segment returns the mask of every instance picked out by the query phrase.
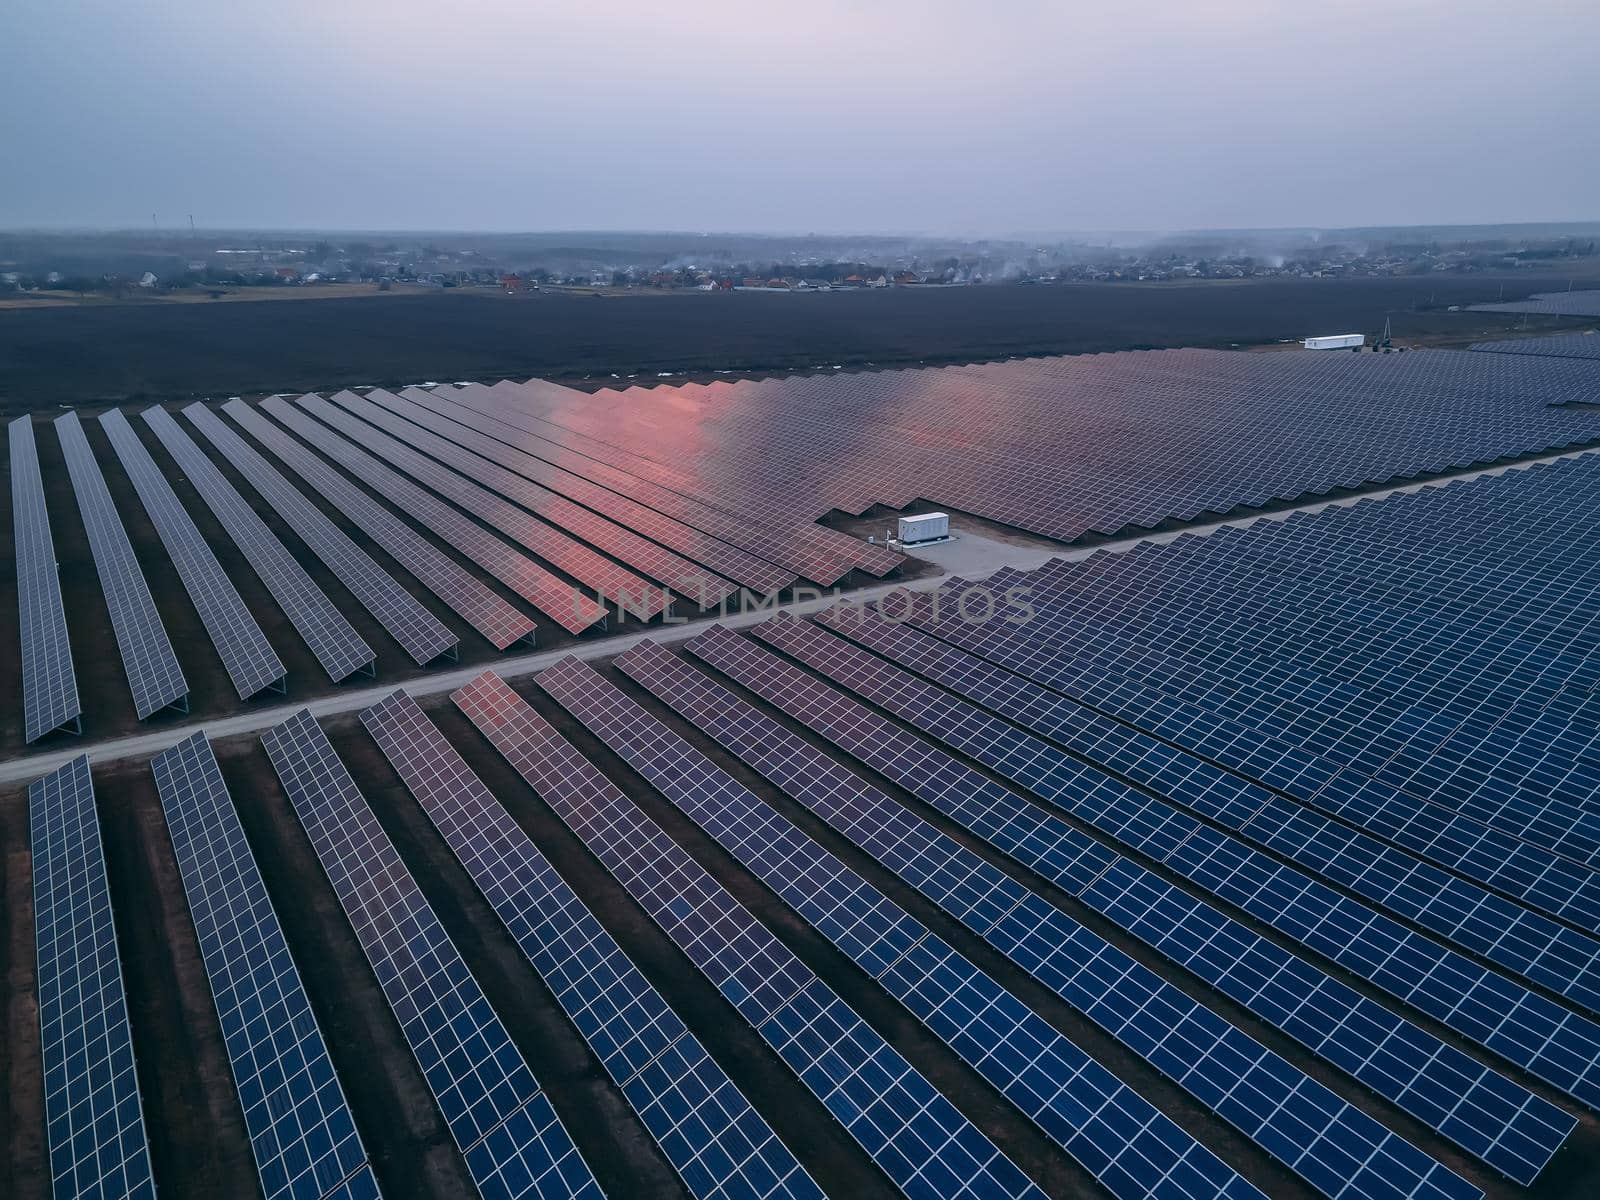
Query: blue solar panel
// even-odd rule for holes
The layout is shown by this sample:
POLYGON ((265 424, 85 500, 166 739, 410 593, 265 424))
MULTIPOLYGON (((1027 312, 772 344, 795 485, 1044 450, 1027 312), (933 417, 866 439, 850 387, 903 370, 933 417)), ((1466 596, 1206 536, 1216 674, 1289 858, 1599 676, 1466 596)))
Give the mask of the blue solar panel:
MULTIPOLYGON (((439 416, 433 409, 379 390, 369 393, 367 398, 380 408, 368 417, 409 443, 454 466, 647 577, 660 583, 702 607, 717 606, 737 593, 737 587, 713 571, 637 534, 632 528, 575 503, 536 477, 545 475, 548 466, 497 441, 439 416), (403 416, 412 425, 396 420, 403 416)), ((420 398, 428 393, 410 392, 420 398)))
POLYGON ((149 408, 140 414, 222 525, 334 683, 360 670, 371 673, 376 655, 223 474, 163 408, 149 408))
POLYGON ((447 441, 435 439, 441 446, 425 440, 431 436, 349 392, 336 393, 331 401, 362 421, 335 425, 380 458, 517 541, 579 583, 591 597, 600 597, 608 607, 623 599, 634 600, 641 620, 657 615, 669 605, 670 597, 643 577, 615 563, 557 525, 529 516, 528 506, 536 502, 531 496, 523 499, 521 508, 476 481, 492 471, 504 471, 484 460, 458 459, 447 441), (445 454, 453 461, 448 466, 412 447, 410 440, 427 445, 430 453, 445 454))
MULTIPOLYGON (((734 780, 587 666, 569 659, 537 676, 537 683, 895 997, 1116 1194, 1134 1200, 1140 1197, 1260 1196, 1250 1184, 1095 1062, 980 969, 734 780)), ((656 648, 647 644, 618 661, 632 675, 656 648)))
POLYGON ((457 389, 436 389, 433 395, 472 411, 489 415, 535 438, 521 443, 522 448, 551 463, 758 557, 824 585, 836 583, 856 564, 880 576, 898 566, 902 557, 883 548, 867 546, 838 532, 795 521, 792 516, 771 527, 762 525, 763 518, 719 507, 715 498, 693 499, 694 483, 669 467, 563 428, 532 412, 528 403, 532 392, 553 392, 567 398, 586 399, 582 393, 532 380, 524 387, 504 380, 493 388, 468 386, 457 389))
POLYGON ((418 665, 424 665, 446 653, 454 655, 458 638, 310 501, 203 403, 195 402, 183 410, 186 417, 236 469, 418 665))
POLYGON ((155 1195, 101 842, 87 757, 81 755, 28 789, 45 1116, 52 1192, 56 1200, 153 1200, 155 1195))
POLYGON ((586 394, 541 383, 458 389, 467 404, 493 403, 537 434, 672 489, 695 502, 788 527, 835 510, 862 515, 877 503, 898 509, 920 498, 1067 542, 1094 533, 1142 532, 1168 521, 1204 520, 1210 515, 1593 442, 1600 437, 1600 413, 1564 402, 1596 399, 1600 376, 1585 360, 1421 350, 1403 354, 1244 355, 1216 350, 1165 350, 747 381, 637 387, 586 394))
POLYGON ((1473 351, 1496 353, 1592 359, 1600 359, 1600 337, 1593 330, 1580 333, 1474 343, 1468 348, 1473 351))
POLYGON ((1592 289, 1560 292, 1535 293, 1522 300, 1481 304, 1469 306, 1474 311, 1509 312, 1514 313, 1534 313, 1551 315, 1600 316, 1600 290, 1592 289))
POLYGON ((415 407, 447 419, 442 425, 428 427, 497 460, 520 474, 641 533, 736 582, 764 593, 777 592, 796 583, 795 575, 721 540, 692 528, 605 487, 537 457, 540 450, 560 450, 503 421, 452 402, 458 392, 450 390, 448 400, 440 394, 409 389, 406 399, 415 407))
POLYGON ((455 702, 689 958, 775 1050, 884 1171, 907 1195, 958 1198, 1043 1195, 997 1148, 718 883, 491 671, 452 695, 455 702))
POLYGON ((172 705, 187 709, 188 687, 112 497, 75 412, 68 412, 54 422, 85 528, 138 717, 142 719, 172 705))
POLYGON ((161 540, 241 700, 275 685, 281 691, 286 670, 233 585, 136 433, 119 410, 111 409, 98 417, 161 540))
POLYGON ((304 710, 261 737, 273 766, 356 933, 479 1190, 486 1197, 579 1197, 600 1200, 601 1191, 534 1077, 435 914, 315 720, 304 710))
POLYGON ((74 671, 54 548, 30 416, 22 416, 10 421, 8 430, 20 631, 25 741, 30 743, 65 726, 79 732, 81 707, 74 671))
MULTIPOLYGON (((976 655, 1034 679, 1300 801, 1366 827, 1416 853, 1511 894, 1529 904, 1594 929, 1600 929, 1600 890, 1589 867, 1600 862, 1600 838, 1584 834, 1587 818, 1582 807, 1556 799, 1529 800, 1508 789, 1487 788, 1427 805, 1417 801, 1428 798, 1415 788, 1408 794, 1326 759, 1274 733, 1236 719, 1232 711, 1203 707, 1187 697, 1150 688, 1150 675, 1113 674, 1109 668, 1125 650, 1104 643, 1105 621, 1099 622, 1083 657, 1008 636, 1008 631, 916 615, 911 622, 976 655)), ((1556 745, 1553 733, 1541 730, 1546 748, 1556 745)), ((1573 792, 1584 795, 1584 785, 1573 780, 1573 792)))
POLYGON ((1025 630, 995 630, 998 654, 1029 654, 1025 669, 1049 675, 1051 684, 1128 707, 1177 706, 1282 746, 1327 758, 1332 764, 1593 866, 1600 847, 1583 814, 1600 778, 1594 721, 1574 720, 1595 685, 1594 638, 1583 599, 1591 581, 1595 535, 1580 515, 1597 491, 1597 462, 1588 457, 1289 521, 1074 568, 1061 564, 1025 578, 1038 598, 1039 617, 1025 630))
MULTIPOLYGON (((1051 840, 1023 822, 1016 836, 1038 852, 1024 861, 1170 958, 1512 1177, 1531 1181, 1573 1129, 1571 1117, 1371 1002, 1216 911, 1082 836, 1051 840), (1130 887, 1172 919, 1170 927, 1114 900, 1130 887)), ((653 646, 634 650, 618 662, 669 703, 980 934, 1045 979, 1065 980, 1064 997, 1086 1011, 1100 999, 1093 982, 1073 979, 1069 968, 1042 958, 1017 933, 1027 929, 1032 943, 1084 946, 1109 963, 1122 956, 1051 906, 767 718, 653 646)), ((897 768, 875 760, 872 764, 931 803, 938 786, 960 791, 984 785, 900 732, 863 730, 897 768)), ((728 647, 705 648, 710 661, 737 679, 756 671, 790 696, 806 692, 821 702, 830 692, 748 643, 730 638, 728 647)), ((1147 984, 1143 975, 1127 1006, 1137 1008, 1147 984)), ((818 733, 836 738, 832 724, 819 724, 818 733)))
POLYGON ((707 1198, 820 1198, 822 1193, 757 1112, 435 726, 407 694, 399 691, 361 715, 369 732, 628 1099, 694 1196, 707 1198))
POLYGON ((1236 808, 1241 813, 1275 807, 1275 798, 1258 787, 1239 781, 1177 748, 1183 746, 1247 777, 1269 780, 1277 790, 1318 810, 1357 824, 1425 859, 1489 885, 1546 912, 1600 930, 1600 880, 1590 870, 1439 806, 1423 805, 1389 787, 1291 746, 1274 745, 1223 717, 1198 714, 1192 705, 1173 704, 1163 715, 1150 718, 1150 727, 1179 745, 1173 746, 1066 698, 1031 685, 979 656, 986 643, 940 623, 927 626, 973 649, 971 654, 904 625, 839 612, 819 618, 822 624, 1096 761, 1128 763, 1118 769, 1131 778, 1178 771, 1189 778, 1177 795, 1193 806, 1202 795, 1230 789, 1249 799, 1236 808))
POLYGON ((507 544, 375 455, 378 449, 393 449, 395 454, 383 456, 417 467, 431 485, 435 482, 452 490, 451 500, 536 554, 553 531, 507 504, 474 503, 480 498, 468 483, 458 488, 449 472, 419 455, 414 463, 399 443, 317 396, 307 394, 296 402, 300 411, 276 398, 264 402, 263 408, 412 517, 485 568, 569 632, 580 633, 605 619, 605 607, 507 544), (316 416, 323 425, 306 419, 305 412, 316 416))
POLYGON ((229 400, 222 409, 278 457, 425 586, 472 625, 499 651, 532 638, 535 628, 533 621, 416 532, 389 508, 375 500, 265 418, 256 409, 238 400, 229 400))
POLYGON ((372 1172, 346 1100, 237 813, 205 734, 197 733, 151 760, 151 764, 199 942, 265 1197, 269 1200, 316 1200, 372 1172))
MULTIPOLYGON (((1079 816, 1395 995, 1586 1102, 1600 1096, 1600 1027, 1306 876, 1095 769, 1064 769, 1058 752, 1010 725, 995 733, 1010 755, 994 757, 998 772, 1044 793, 1079 816), (1427 965, 1417 974, 1395 971, 1385 954, 1374 957, 1369 947, 1382 942, 1405 947, 1409 961, 1427 965)), ((758 632, 892 709, 915 692, 913 725, 973 746, 981 759, 990 752, 975 740, 992 727, 971 705, 951 710, 952 700, 814 628, 782 618, 759 627, 758 632)), ((937 787, 923 797, 1031 866, 1040 846, 1082 840, 1066 823, 924 744, 918 756, 937 787), (962 788, 950 785, 952 777, 968 781, 962 788)), ((870 726, 878 739, 905 738, 904 732, 856 705, 812 697, 803 707, 807 722, 850 740, 850 752, 896 766, 892 757, 860 732, 870 726)), ((703 658, 726 643, 736 651, 743 641, 718 630, 691 645, 703 658)), ((783 706, 786 698, 774 699, 780 685, 753 675, 740 681, 783 706)))

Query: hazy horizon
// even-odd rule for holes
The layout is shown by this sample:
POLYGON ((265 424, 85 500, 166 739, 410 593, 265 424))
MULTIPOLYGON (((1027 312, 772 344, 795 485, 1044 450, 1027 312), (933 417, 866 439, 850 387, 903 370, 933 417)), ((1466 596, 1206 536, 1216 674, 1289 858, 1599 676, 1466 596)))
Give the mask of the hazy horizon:
POLYGON ((370 0, 246 0, 220 7, 186 0, 13 0, 0 15, 0 103, 12 117, 0 139, 10 178, 0 201, 0 228, 76 230, 186 229, 190 215, 206 231, 403 233, 650 232, 979 237, 1568 223, 1593 221, 1600 161, 1574 122, 1600 98, 1592 48, 1600 42, 1600 5, 1562 0, 1523 10, 1481 0, 1339 0, 1314 6, 1270 0, 1135 0, 1112 11, 1036 0, 824 0, 790 9, 708 0, 681 3, 370 0))

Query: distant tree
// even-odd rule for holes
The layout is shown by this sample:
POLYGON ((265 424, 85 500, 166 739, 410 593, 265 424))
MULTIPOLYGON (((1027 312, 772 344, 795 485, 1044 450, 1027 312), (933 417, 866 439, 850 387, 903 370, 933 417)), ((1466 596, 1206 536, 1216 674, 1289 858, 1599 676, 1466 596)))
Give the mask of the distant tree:
POLYGON ((325 262, 335 254, 335 247, 329 242, 323 240, 315 243, 311 249, 311 258, 318 263, 325 262))

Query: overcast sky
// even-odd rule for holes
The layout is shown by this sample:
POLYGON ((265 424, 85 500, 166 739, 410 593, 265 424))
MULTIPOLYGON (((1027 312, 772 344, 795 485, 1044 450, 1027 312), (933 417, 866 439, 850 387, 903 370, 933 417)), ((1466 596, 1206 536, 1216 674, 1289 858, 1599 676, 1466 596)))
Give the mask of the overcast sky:
POLYGON ((947 233, 1484 222, 1600 219, 1600 1, 1586 0, 566 0, 0 0, 0 226, 171 226, 229 227, 500 230, 597 229, 947 233))

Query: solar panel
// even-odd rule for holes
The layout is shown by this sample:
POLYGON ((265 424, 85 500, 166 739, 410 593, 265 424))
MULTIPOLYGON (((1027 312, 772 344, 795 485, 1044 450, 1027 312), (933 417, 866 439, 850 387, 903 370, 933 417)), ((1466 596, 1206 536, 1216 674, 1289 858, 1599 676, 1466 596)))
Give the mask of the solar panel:
MULTIPOLYGON (((618 664, 663 699, 1088 1015, 1324 1190, 1342 1175, 1340 1137, 1382 1138, 1368 1117, 1349 1109, 1318 1137, 1300 1134, 1292 1111, 1310 1082, 1287 1063, 1277 1063, 1270 1085, 1252 1084, 1265 1108, 1234 1106, 1229 1074, 1261 1062, 1265 1050, 1055 908, 760 713, 655 646, 630 651, 618 664), (1190 1026, 1187 1061, 1125 1020, 1128 1012, 1151 1004, 1190 1026)), ((1052 846, 1049 858, 1029 864, 1153 948, 1503 1172, 1526 1183, 1536 1176, 1574 1128, 1571 1117, 1142 869, 1082 837, 1052 846), (1170 923, 1112 901, 1131 887, 1170 923)), ((1385 1167, 1383 1177, 1431 1180, 1432 1160, 1401 1141, 1387 1151, 1407 1165, 1385 1167)), ((772 669, 771 656, 744 643, 753 652, 748 665, 767 671, 787 690, 804 684, 772 669)), ((885 751, 918 771, 916 746, 890 742, 885 751)), ((1348 1186, 1382 1195, 1383 1182, 1374 1174, 1348 1186)), ((1033 845, 1047 845, 1042 831, 1020 828, 1017 837, 1033 845)), ((895 778, 926 800, 928 791, 908 772, 895 778)), ((941 771, 948 786, 966 788, 974 781, 941 771)), ((1323 1106, 1336 1113, 1342 1103, 1329 1093, 1323 1106)))
POLYGON ((216 558, 123 414, 114 408, 98 418, 159 535, 241 701, 271 686, 281 691, 286 670, 216 558))
POLYGON ((1147 1197, 1260 1196, 1256 1189, 1128 1088, 975 965, 775 811, 771 809, 587 666, 569 659, 536 677, 539 685, 873 978, 1100 1180, 1115 1195, 1137 1200, 1147 1197))
POLYGON ((1355 487, 1597 441, 1600 413, 1569 403, 1596 397, 1600 376, 1583 360, 1426 350, 1393 355, 1236 355, 1225 351, 1168 350, 702 385, 640 387, 586 394, 541 383, 458 390, 461 400, 668 488, 679 487, 699 503, 783 527, 837 510, 863 515, 876 503, 898 508, 920 499, 1064 541, 1128 532, 1355 487))
POLYGON ((45 1117, 53 1195, 59 1200, 73 1198, 153 1200, 155 1195, 100 836, 87 757, 82 755, 28 787, 45 1117))
POLYGON ((378 389, 366 395, 377 411, 362 408, 362 415, 412 445, 457 468, 620 561, 702 607, 714 607, 736 593, 736 587, 709 568, 680 555, 593 510, 582 506, 530 477, 547 473, 548 466, 501 443, 438 416, 430 409, 378 389))
POLYGON ((455 655, 458 638, 361 549, 349 537, 204 404, 198 402, 185 407, 184 414, 256 490, 419 666, 446 654, 455 655))
POLYGON ((735 582, 763 593, 777 592, 796 583, 794 574, 723 541, 675 520, 643 504, 539 457, 541 450, 560 453, 559 449, 501 420, 444 399, 437 393, 408 390, 407 398, 416 407, 445 419, 429 428, 501 462, 505 466, 676 551, 735 582))
POLYGON ((277 397, 266 399, 260 408, 384 497, 416 523, 428 529, 566 629, 576 634, 605 619, 605 610, 593 600, 443 501, 391 468, 330 427, 345 421, 359 430, 359 422, 312 394, 300 398, 298 408, 277 397))
MULTIPOLYGON (((797 521, 793 515, 792 496, 774 504, 759 494, 736 499, 705 494, 701 477, 685 457, 668 466, 658 446, 677 442, 670 436, 656 444, 635 442, 636 452, 623 449, 616 435, 624 432, 639 393, 632 389, 620 395, 612 390, 588 394, 538 379, 519 385, 504 381, 474 396, 487 395, 539 429, 543 436, 648 483, 653 502, 670 508, 676 491, 679 506, 687 502, 690 512, 704 513, 708 508, 734 518, 735 526, 754 544, 823 564, 836 573, 856 566, 873 575, 885 575, 902 565, 904 557, 884 546, 869 544, 842 532, 811 523, 824 510, 816 509, 797 521), (601 399, 620 397, 608 411, 598 411, 601 399), (738 507, 739 503, 751 503, 749 510, 738 507)), ((829 581, 802 568, 800 572, 820 583, 829 581)))
POLYGON ((116 507, 75 412, 68 412, 54 422, 85 527, 138 718, 143 719, 169 706, 187 710, 188 687, 116 507))
MULTIPOLYGON (((361 447, 384 436, 312 394, 299 398, 298 406, 324 424, 309 421, 301 411, 273 398, 263 405, 273 416, 393 502, 401 510, 466 554, 569 632, 578 634, 605 620, 606 609, 578 587, 561 579, 379 460, 361 447)), ((502 531, 520 541, 511 531, 525 532, 517 521, 502 531)))
POLYGON ((1600 316, 1600 290, 1578 290, 1562 292, 1535 293, 1523 300, 1469 306, 1474 311, 1482 311, 1555 315, 1600 316))
MULTIPOLYGON (((1227 901, 1507 1059, 1589 1103, 1600 1098, 1600 1027, 1492 972, 1208 826, 1181 818, 1166 805, 1125 787, 1108 775, 1088 771, 1056 799, 1089 821, 1227 901)), ((768 654, 751 654, 751 643, 715 629, 689 645, 690 650, 995 845, 1052 879, 1063 875, 1054 861, 1084 839, 1068 824, 829 688, 822 688, 768 654)), ((1025 735, 1013 730, 1008 744, 1020 745, 1025 735)))
MULTIPOLYGON (((1150 728, 1173 742, 1170 746, 1061 695, 1025 686, 1022 680, 976 655, 998 639, 912 618, 910 624, 857 617, 843 610, 818 617, 819 623, 1072 749, 1079 748, 1097 761, 1126 752, 1140 768, 1157 772, 1171 768, 1209 777, 1212 785, 1223 783, 1213 763, 1265 784, 1297 801, 1367 829, 1410 852, 1508 894, 1529 905, 1593 929, 1600 929, 1600 879, 1590 870, 1496 830, 1480 820, 1415 801, 1391 787, 1360 776, 1298 748, 1251 731, 1219 714, 1198 712, 1192 704, 1172 702, 1150 728), (935 639, 922 630, 934 629, 971 652, 935 639), (1183 755, 1178 746, 1211 761, 1197 762, 1183 755)), ((1253 812, 1272 802, 1260 789, 1238 788, 1257 793, 1253 812)))
POLYGON ((232 399, 222 409, 394 558, 397 562, 482 634, 498 651, 533 638, 535 623, 419 535, 383 505, 379 504, 241 401, 232 399))
MULTIPOLYGON (((1102 665, 1091 665, 1056 649, 994 633, 986 637, 959 622, 927 624, 915 616, 912 621, 973 653, 1054 688, 1303 801, 1348 817, 1431 857, 1447 853, 1446 865, 1471 864, 1466 872, 1537 905, 1595 928, 1593 892, 1576 882, 1589 873, 1559 867, 1550 854, 1534 855, 1534 845, 1586 862, 1600 843, 1583 835, 1583 810, 1560 800, 1541 801, 1498 788, 1474 787, 1459 795, 1429 795, 1428 787, 1438 787, 1437 752, 1429 756, 1420 736, 1405 751, 1424 754, 1420 778, 1382 783, 1292 742, 1281 724, 1272 730, 1236 719, 1235 710, 1203 707, 1187 694, 1152 689, 1150 672, 1133 679, 1108 669, 1118 651, 1106 646, 1102 665), (1450 840, 1429 831, 1453 807, 1460 809, 1460 851, 1453 854, 1450 840), (1492 833, 1499 844, 1477 852, 1475 844, 1492 833), (1548 880, 1541 877, 1554 866, 1558 876, 1548 880), (1506 850, 1512 839, 1530 844, 1506 850), (1417 803, 1431 798, 1437 808, 1417 803)), ((1552 753, 1559 740, 1546 730, 1543 747, 1552 753)))
POLYGON ((150 761, 172 841, 266 1200, 317 1200, 338 1189, 376 1197, 377 1185, 304 988, 213 753, 204 733, 197 733, 150 761))
MULTIPOLYGON (((1418 647, 1432 637, 1443 643, 1429 653, 1442 664, 1443 705, 1434 710, 1349 683, 1319 684, 1310 670, 1281 666, 1248 651, 1197 651, 1212 664, 1230 653, 1255 663, 1254 670, 1238 666, 1228 680, 1200 681, 1198 666, 1164 670, 1147 656, 1107 641, 1107 623, 1089 618, 1081 631, 976 634, 958 621, 938 622, 938 634, 986 656, 1035 674, 1187 746, 1196 746, 1194 733, 1181 731, 1207 687, 1225 692, 1226 708, 1208 715, 1208 741, 1228 725, 1237 741, 1288 741, 1314 763, 1323 758, 1309 803, 1375 828, 1382 836, 1424 843, 1419 854, 1409 845, 1402 851, 1260 792, 1253 810, 1229 814, 1226 823, 1246 837, 1284 851, 1303 865, 1358 890, 1366 897, 1521 976, 1555 990, 1592 1011, 1600 1011, 1600 940, 1574 931, 1417 860, 1435 858, 1534 904, 1593 927, 1600 893, 1593 880, 1526 848, 1501 862, 1488 861, 1473 839, 1484 837, 1483 820, 1554 847, 1572 840, 1582 816, 1569 808, 1560 818, 1547 806, 1536 812, 1527 798, 1477 798, 1469 812, 1478 832, 1458 821, 1462 848, 1436 850, 1438 812, 1416 815, 1416 803, 1394 793, 1394 783, 1413 770, 1432 772, 1438 765, 1437 745, 1443 729, 1464 747, 1491 742, 1515 744, 1508 726, 1516 717, 1489 698, 1507 676, 1515 679, 1504 701, 1511 710, 1529 707, 1528 691, 1553 691, 1541 678, 1556 672, 1558 658, 1571 654, 1554 647, 1525 648, 1526 663, 1518 669, 1502 651, 1511 638, 1495 637, 1478 661, 1450 667, 1465 631, 1442 618, 1434 618, 1435 632, 1406 639, 1405 687, 1427 678, 1418 647), (1108 699, 1098 680, 1113 673, 1093 663, 1094 655, 1112 662, 1137 662, 1139 677, 1119 679, 1108 699), (1167 688, 1181 698, 1156 701, 1157 718, 1141 715, 1153 688, 1167 688), (1581 879, 1572 892, 1559 897, 1546 873, 1581 879), (1455 726, 1462 709, 1484 711, 1495 715, 1455 726), (1191 711, 1182 721, 1172 718, 1180 706, 1191 711), (1303 694, 1300 702, 1285 697, 1290 688, 1303 694), (1380 775, 1369 785, 1359 777, 1380 775)), ((1090 741, 1105 747, 1085 755, 1114 754, 1109 742, 1137 739, 1154 747, 1154 740, 1095 718, 1084 719, 1099 726, 1090 741)), ((1045 626, 1055 625, 1058 606, 1078 607, 1051 588, 1037 593, 1045 626)), ((1306 653, 1323 642, 1298 625, 1296 644, 1306 653)), ((1301 780, 1274 782, 1296 798, 1308 797, 1301 780)), ((1212 574, 1217 563, 1201 561, 1183 574, 1212 574)), ((1237 767, 1237 757, 1224 748, 1205 751, 1237 767)), ((1308 563, 1294 573, 1302 584, 1319 569, 1308 563)), ((1350 575, 1340 572, 1334 586, 1348 593, 1350 575)), ((1334 548, 1318 546, 1317 559, 1334 557, 1334 548)), ((1251 536, 1234 542, 1248 549, 1259 541, 1251 536)), ((1518 588, 1517 605, 1534 602, 1518 588)), ((1173 641, 1204 643, 1202 637, 1184 636, 1173 641)), ((1203 608, 1189 601, 1164 608, 1203 608)), ((1541 741, 1549 747, 1550 727, 1544 726, 1541 741)), ((1563 578, 1559 586, 1568 591, 1575 579, 1563 578)), ((1367 620, 1366 630, 1390 623, 1367 620)), ((1269 627, 1269 615, 1250 622, 1269 627)), ((1300 539, 1292 529, 1279 537, 1300 539)), ((1535 717, 1527 728, 1545 724, 1535 717)), ((1427 514, 1411 514, 1416 523, 1427 514)))
POLYGON ((376 655, 238 492, 165 410, 154 406, 140 414, 222 525, 334 683, 356 672, 373 673, 376 655))
MULTIPOLYGON (((665 611, 672 597, 661 587, 615 563, 555 525, 529 516, 527 509, 538 500, 530 496, 520 508, 474 480, 489 482, 497 468, 481 459, 474 463, 469 455, 446 466, 406 444, 411 438, 401 439, 412 429, 421 441, 422 431, 409 427, 367 401, 347 392, 334 395, 332 402, 368 422, 363 428, 339 427, 382 458, 441 495, 507 534, 593 591, 611 605, 622 602, 643 620, 665 611)), ((448 454, 449 442, 439 446, 430 446, 430 453, 448 454)), ((498 476, 493 482, 510 490, 518 490, 498 476)))
POLYGON ((399 691, 361 715, 369 732, 640 1117, 693 1195, 700 1197, 821 1197, 822 1193, 765 1122, 487 788, 411 698, 399 691))
POLYGON ((1600 336, 1596 336, 1592 330, 1583 333, 1521 339, 1511 339, 1478 343, 1469 346, 1471 351, 1509 354, 1520 354, 1588 359, 1600 359, 1600 336))
POLYGON ((601 1200, 600 1189, 517 1048, 323 732, 306 709, 261 737, 267 753, 365 952, 480 1193, 494 1197, 578 1197, 601 1200))
POLYGON ((453 700, 708 979, 792 1069, 897 1186, 910 1195, 975 1200, 979 1197, 1042 1196, 1038 1189, 907 1062, 718 883, 491 671, 454 693, 453 700))
POLYGON ((842 545, 821 537, 834 531, 782 527, 771 529, 742 515, 723 511, 712 503, 672 489, 677 481, 665 482, 654 464, 645 463, 538 418, 517 401, 507 398, 503 388, 520 397, 517 385, 502 384, 493 389, 467 388, 434 393, 452 402, 496 418, 544 440, 534 449, 540 458, 645 505, 681 523, 725 541, 754 556, 767 560, 823 585, 837 583, 856 563, 847 541, 842 545), (651 478, 630 473, 630 467, 645 470, 651 478))
POLYGON ((77 689, 53 543, 30 416, 14 418, 8 426, 20 630, 25 741, 30 743, 45 735, 70 726, 73 732, 81 732, 81 706, 77 689))

